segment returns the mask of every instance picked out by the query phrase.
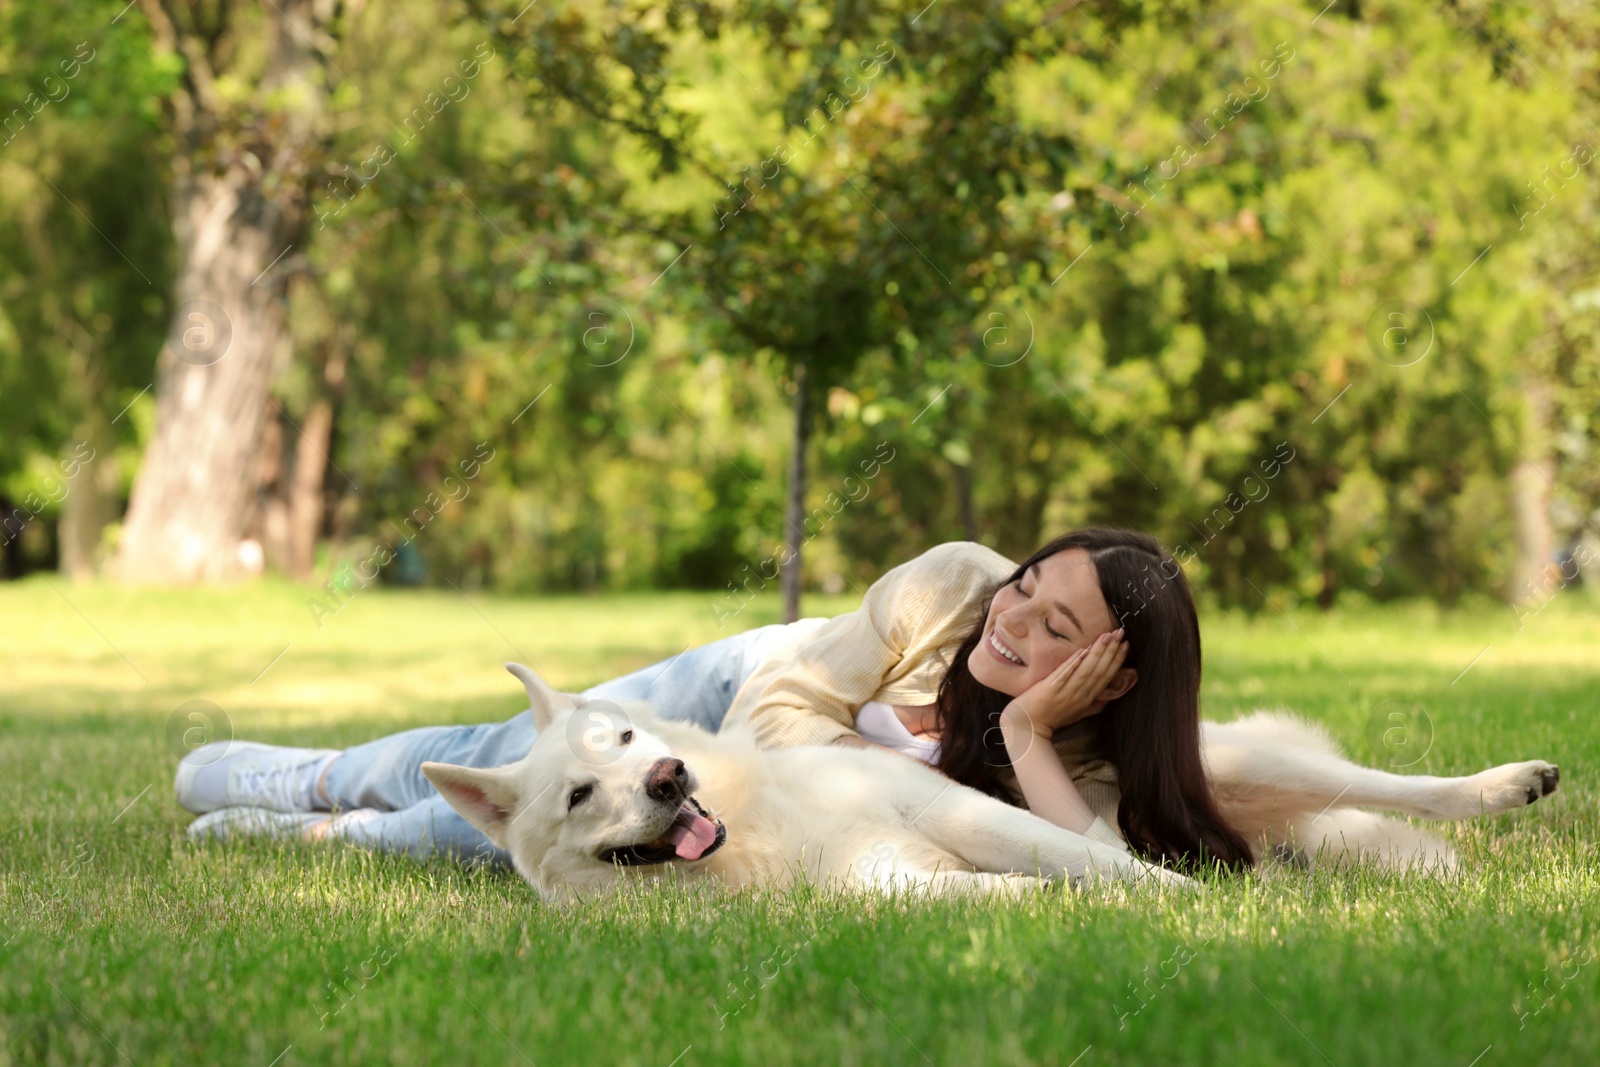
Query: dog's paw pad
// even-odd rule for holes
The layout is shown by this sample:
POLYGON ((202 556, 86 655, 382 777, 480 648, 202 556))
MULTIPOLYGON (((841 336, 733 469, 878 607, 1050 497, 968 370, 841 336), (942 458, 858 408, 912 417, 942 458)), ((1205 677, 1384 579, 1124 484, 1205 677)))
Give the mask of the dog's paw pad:
MULTIPOLYGON (((1557 790, 1559 779, 1559 768, 1554 764, 1538 759, 1495 767, 1465 780, 1478 810, 1471 814, 1492 814, 1510 811, 1532 804, 1557 790)), ((1445 817, 1465 817, 1460 814, 1445 817)))
POLYGON ((1517 765, 1525 792, 1525 803, 1530 805, 1554 792, 1558 787, 1560 774, 1558 766, 1542 761, 1536 760, 1517 765))

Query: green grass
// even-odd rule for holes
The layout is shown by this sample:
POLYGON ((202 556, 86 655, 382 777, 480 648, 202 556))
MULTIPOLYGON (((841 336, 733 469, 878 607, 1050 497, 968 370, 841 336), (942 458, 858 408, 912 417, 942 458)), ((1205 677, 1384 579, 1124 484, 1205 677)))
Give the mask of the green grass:
MULTIPOLYGON (((236 591, 150 592, 29 580, 0 592, 0 1064, 634 1064, 1117 1064, 1594 1064, 1600 1056, 1596 786, 1600 692, 1600 618, 1569 595, 1519 629, 1507 608, 1450 616, 1419 606, 1322 616, 1206 617, 1206 716, 1223 720, 1258 706, 1287 706, 1328 724, 1354 758, 1377 766, 1396 758, 1372 724, 1393 700, 1425 709, 1432 729, 1412 732, 1408 773, 1463 773, 1534 756, 1561 764, 1562 790, 1527 811, 1445 827, 1468 868, 1458 881, 1272 868, 1183 900, 1054 895, 1006 905, 878 901, 803 891, 702 899, 681 891, 552 911, 511 874, 377 857, 343 846, 194 848, 172 796, 168 717, 192 698, 217 703, 240 737, 340 746, 413 725, 506 718, 523 704, 501 661, 524 657, 560 686, 578 688, 719 636, 706 598, 685 594, 518 600, 436 593, 364 592, 317 630, 300 589, 276 584, 236 591)), ((774 605, 756 602, 736 623, 772 622, 774 605)), ((848 609, 848 601, 812 601, 816 614, 848 609)))

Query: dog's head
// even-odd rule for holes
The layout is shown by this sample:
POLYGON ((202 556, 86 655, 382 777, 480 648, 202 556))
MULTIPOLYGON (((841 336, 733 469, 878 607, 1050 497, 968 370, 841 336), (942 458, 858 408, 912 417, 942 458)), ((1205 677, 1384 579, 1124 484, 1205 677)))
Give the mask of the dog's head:
POLYGON ((660 870, 672 865, 696 865, 723 845, 727 830, 694 796, 699 784, 692 771, 649 728, 654 722, 647 705, 622 706, 603 701, 582 702, 552 689, 527 666, 507 664, 527 689, 538 737, 524 759, 501 768, 483 769, 428 762, 420 768, 450 804, 511 856, 517 868, 543 896, 556 901, 608 889, 633 869, 660 870))

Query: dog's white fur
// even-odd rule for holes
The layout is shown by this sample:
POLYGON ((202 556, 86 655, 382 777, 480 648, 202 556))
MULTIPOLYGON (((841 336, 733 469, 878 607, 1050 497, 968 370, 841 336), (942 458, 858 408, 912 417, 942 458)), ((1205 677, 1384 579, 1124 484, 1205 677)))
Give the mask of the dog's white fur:
POLYGON ((1469 776, 1449 777, 1393 774, 1348 762, 1325 729, 1284 712, 1262 711, 1228 723, 1202 722, 1202 753, 1221 815, 1252 844, 1258 858, 1268 852, 1297 854, 1305 862, 1368 862, 1397 869, 1418 868, 1444 874, 1457 870, 1457 855, 1445 841, 1398 819, 1359 809, 1379 808, 1430 820, 1456 820, 1511 811, 1534 802, 1558 788, 1559 768, 1541 759, 1503 764, 1469 776))
MULTIPOLYGON (((815 883, 1010 894, 1044 880, 1139 882, 1167 886, 1188 886, 1190 880, 951 781, 914 759, 886 751, 816 747, 764 750, 743 730, 712 735, 690 725, 656 721, 642 704, 603 714, 585 711, 572 696, 555 692, 527 667, 507 664, 527 688, 539 735, 526 758, 494 770, 425 762, 421 769, 452 805, 510 855, 516 868, 545 899, 558 902, 603 893, 626 881, 705 881, 731 888, 808 878, 815 883), (725 845, 695 861, 677 859, 651 866, 623 866, 601 857, 611 849, 656 841, 666 834, 682 804, 675 797, 652 798, 646 783, 674 760, 686 763, 685 790, 727 828, 725 845)), ((1325 731, 1284 713, 1259 713, 1232 723, 1203 723, 1203 754, 1220 810, 1261 856, 1270 851, 1318 861, 1343 858, 1453 871, 1456 857, 1445 841, 1360 807, 1382 807, 1432 819, 1456 819, 1520 807, 1555 789, 1558 770, 1542 760, 1504 765, 1462 779, 1394 775, 1347 763, 1325 731)))

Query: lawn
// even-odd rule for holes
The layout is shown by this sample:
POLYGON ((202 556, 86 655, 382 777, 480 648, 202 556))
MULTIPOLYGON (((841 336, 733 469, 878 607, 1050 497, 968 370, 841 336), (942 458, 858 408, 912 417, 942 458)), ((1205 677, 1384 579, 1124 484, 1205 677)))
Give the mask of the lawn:
MULTIPOLYGON (((1205 616, 1207 717, 1223 720, 1259 706, 1290 707, 1326 724, 1359 762, 1455 775, 1507 761, 1542 757, 1562 766, 1561 791, 1523 812, 1448 826, 1467 872, 1455 881, 1271 867, 1181 900, 1052 894, 1004 905, 865 900, 815 890, 702 899, 681 891, 552 911, 512 874, 372 856, 344 846, 193 847, 169 784, 192 700, 211 701, 238 737, 340 746, 413 725, 504 719, 524 704, 502 661, 523 658, 563 688, 579 688, 720 636, 707 597, 688 594, 516 600, 443 592, 362 591, 317 627, 303 589, 274 583, 237 591, 147 592, 34 579, 0 588, 0 1064, 638 1064, 1142 1064, 1519 1065, 1600 1063, 1596 770, 1600 767, 1600 613, 1565 593, 1524 625, 1503 606, 1447 615, 1425 605, 1351 612, 1205 616)), ((730 627, 774 621, 776 604, 756 601, 730 627)), ((849 610, 850 601, 813 599, 810 612, 849 610)))

